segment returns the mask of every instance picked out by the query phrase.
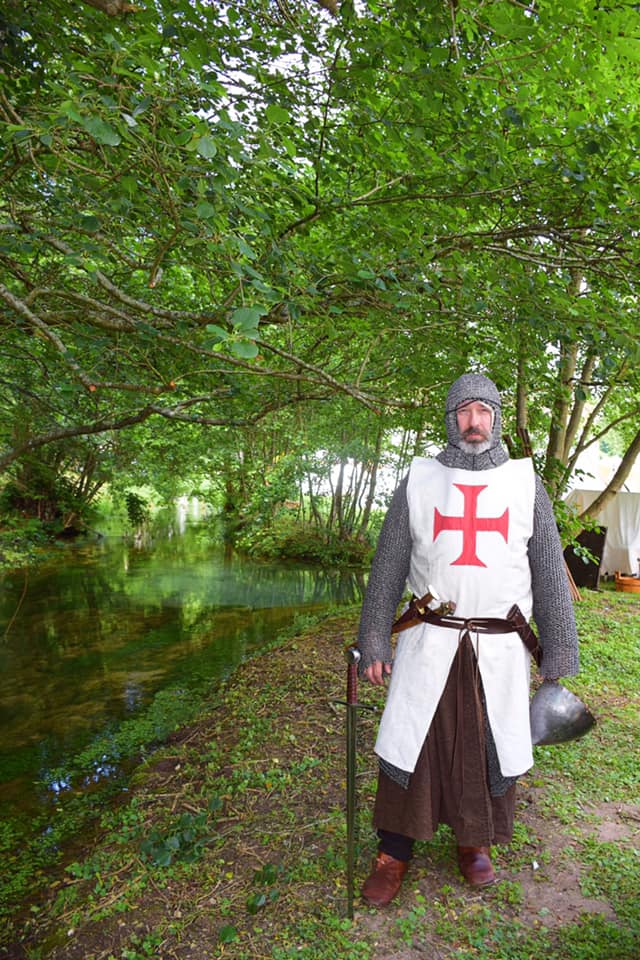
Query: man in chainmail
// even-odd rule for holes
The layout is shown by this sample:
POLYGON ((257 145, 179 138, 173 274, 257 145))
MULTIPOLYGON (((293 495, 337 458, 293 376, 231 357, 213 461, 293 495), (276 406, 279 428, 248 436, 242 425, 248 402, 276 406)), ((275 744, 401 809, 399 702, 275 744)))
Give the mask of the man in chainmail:
POLYGON ((451 385, 446 404, 447 447, 433 459, 417 458, 394 494, 382 528, 363 603, 358 644, 361 654, 360 670, 370 682, 380 686, 390 677, 389 691, 375 747, 380 769, 373 817, 379 840, 378 854, 361 892, 365 902, 383 907, 397 895, 410 860, 414 841, 431 839, 440 823, 448 824, 456 837, 458 863, 463 877, 473 885, 485 885, 496 879, 489 852, 492 844, 512 841, 516 781, 533 763, 529 718, 530 653, 506 616, 515 603, 526 619, 535 618, 542 648, 541 675, 551 681, 578 671, 578 640, 562 550, 550 500, 529 459, 511 460, 501 442, 501 398, 494 383, 481 374, 465 374, 451 385), (399 635, 392 671, 391 631, 397 608, 407 586, 417 599, 431 592, 455 604, 454 618, 417 620, 399 635))

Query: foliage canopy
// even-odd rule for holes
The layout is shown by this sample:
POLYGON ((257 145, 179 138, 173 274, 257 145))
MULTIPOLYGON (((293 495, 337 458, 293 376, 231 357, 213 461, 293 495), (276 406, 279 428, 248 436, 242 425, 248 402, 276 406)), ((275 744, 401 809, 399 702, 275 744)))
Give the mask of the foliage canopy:
POLYGON ((91 462, 96 485, 132 461, 126 437, 147 420, 210 427, 206 445, 233 459, 260 435, 274 455, 323 448, 339 417, 344 437, 355 429, 375 440, 369 421, 439 440, 442 395, 451 379, 468 368, 486 369, 505 392, 516 425, 531 431, 551 493, 558 494, 580 451, 616 427, 627 451, 619 487, 638 453, 640 343, 636 301, 640 162, 637 73, 640 56, 640 15, 634 4, 570 2, 354 3, 291 3, 251 0, 236 5, 187 0, 8 3, 0 23, 0 154, 1 465, 25 476, 35 456, 59 471, 91 462))

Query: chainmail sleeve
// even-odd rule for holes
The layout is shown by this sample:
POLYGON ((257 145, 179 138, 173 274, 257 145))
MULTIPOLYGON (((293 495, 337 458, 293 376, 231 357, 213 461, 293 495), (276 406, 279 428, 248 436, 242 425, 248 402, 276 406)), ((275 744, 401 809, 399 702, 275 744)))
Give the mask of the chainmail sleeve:
POLYGON ((579 668, 578 639, 574 611, 567 578, 563 553, 550 499, 539 477, 536 474, 533 532, 528 548, 533 594, 533 616, 539 633, 543 654, 540 671, 543 677, 553 679, 576 674, 579 668))
POLYGON ((391 627, 406 584, 410 566, 411 548, 411 538, 407 497, 407 476, 400 483, 393 496, 382 526, 371 568, 362 607, 359 631, 358 644, 361 654, 360 671, 376 661, 390 662, 392 657, 391 646, 391 627))

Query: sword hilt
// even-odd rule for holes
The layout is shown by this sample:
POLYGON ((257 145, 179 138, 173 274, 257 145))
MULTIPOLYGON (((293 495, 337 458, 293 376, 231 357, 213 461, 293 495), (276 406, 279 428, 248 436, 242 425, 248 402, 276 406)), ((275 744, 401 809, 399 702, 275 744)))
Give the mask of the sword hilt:
POLYGON ((351 646, 346 650, 345 654, 348 666, 347 673, 347 684, 346 701, 347 705, 356 705, 358 697, 357 685, 358 673, 358 667, 361 657, 360 652, 356 646, 351 646))

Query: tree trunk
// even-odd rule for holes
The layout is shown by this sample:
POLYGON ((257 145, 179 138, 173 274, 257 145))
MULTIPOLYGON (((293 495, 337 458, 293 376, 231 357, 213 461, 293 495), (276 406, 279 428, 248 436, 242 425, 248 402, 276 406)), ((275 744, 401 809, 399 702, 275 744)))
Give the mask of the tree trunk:
POLYGON ((362 490, 366 469, 365 464, 360 464, 354 461, 349 487, 349 496, 348 507, 345 517, 345 526, 341 534, 351 536, 355 527, 359 506, 362 496, 362 490))
POLYGON ((374 501, 381 453, 384 430, 382 424, 379 424, 376 439, 375 453, 370 473, 367 494, 362 515, 359 526, 358 532, 359 536, 364 537, 367 532, 374 501))
POLYGON ((523 352, 521 352, 518 360, 517 379, 516 402, 516 431, 518 434, 522 431, 528 431, 528 409, 527 404, 528 384, 526 375, 527 363, 523 352))
POLYGON ((316 498, 313 488, 311 477, 311 473, 307 475, 308 487, 308 491, 309 503, 313 519, 318 530, 322 530, 322 519, 317 505, 316 498))
POLYGON ((344 519, 344 480, 346 461, 344 457, 341 457, 336 486, 333 492, 332 504, 329 523, 329 530, 331 530, 334 520, 337 527, 339 536, 342 534, 344 519))
POLYGON ((569 459, 570 454, 578 433, 584 411, 586 399, 586 388, 592 384, 592 378, 597 359, 594 354, 590 354, 586 359, 581 374, 581 385, 585 388, 583 397, 576 397, 571 412, 565 432, 562 459, 565 466, 569 459))
POLYGON ((578 347, 576 343, 561 345, 561 355, 559 367, 559 378, 552 413, 552 418, 549 433, 549 439, 545 458, 544 479, 552 500, 556 498, 562 480, 558 475, 558 464, 563 463, 565 439, 571 404, 571 384, 575 375, 578 347))
MULTIPOLYGON (((558 497, 566 477, 566 471, 559 471, 559 464, 565 467, 570 447, 568 437, 570 425, 574 430, 574 436, 580 421, 574 424, 571 415, 572 402, 577 403, 572 386, 574 382, 578 358, 578 346, 577 342, 567 343, 560 342, 560 350, 559 380, 553 409, 544 472, 544 479, 552 500, 558 497)), ((585 281, 581 269, 574 268, 571 272, 571 278, 568 288, 568 295, 577 301, 585 281)), ((581 237, 586 236, 586 231, 582 230, 581 237)))

